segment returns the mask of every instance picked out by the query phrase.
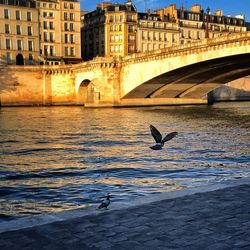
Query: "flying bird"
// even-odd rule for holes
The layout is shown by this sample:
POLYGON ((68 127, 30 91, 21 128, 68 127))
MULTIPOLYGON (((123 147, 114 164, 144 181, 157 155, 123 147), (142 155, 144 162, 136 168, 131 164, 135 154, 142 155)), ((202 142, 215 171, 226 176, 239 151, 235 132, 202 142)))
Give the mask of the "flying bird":
POLYGON ((160 132, 152 125, 150 125, 150 127, 151 133, 156 142, 156 145, 150 147, 151 149, 156 150, 161 150, 164 145, 164 143, 170 140, 175 137, 178 133, 177 132, 173 132, 168 134, 162 139, 162 136, 160 132))
POLYGON ((106 208, 107 209, 110 203, 110 198, 111 198, 109 194, 107 194, 106 199, 102 201, 103 202, 99 205, 98 209, 106 208))

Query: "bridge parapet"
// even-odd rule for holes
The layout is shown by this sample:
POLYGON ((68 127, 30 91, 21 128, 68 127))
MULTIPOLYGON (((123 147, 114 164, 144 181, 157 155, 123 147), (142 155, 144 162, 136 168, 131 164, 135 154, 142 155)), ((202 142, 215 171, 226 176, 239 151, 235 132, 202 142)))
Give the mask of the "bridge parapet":
POLYGON ((111 58, 105 57, 96 57, 91 61, 75 64, 52 66, 43 66, 43 69, 46 74, 60 74, 69 73, 71 74, 80 72, 85 71, 91 71, 96 69, 107 68, 115 68, 121 66, 121 61, 123 60, 119 57, 120 58, 115 58, 109 57, 111 58))
POLYGON ((183 45, 178 45, 158 50, 148 52, 144 53, 138 53, 128 56, 124 57, 122 60, 122 64, 125 65, 133 63, 137 63, 142 62, 149 61, 157 59, 162 59, 168 57, 178 56, 182 55, 191 54, 195 52, 195 51, 200 52, 215 48, 219 46, 222 47, 228 46, 232 47, 233 44, 238 45, 245 45, 250 44, 250 32, 243 32, 245 33, 229 34, 221 37, 209 39, 205 39, 200 41, 187 44, 183 45))

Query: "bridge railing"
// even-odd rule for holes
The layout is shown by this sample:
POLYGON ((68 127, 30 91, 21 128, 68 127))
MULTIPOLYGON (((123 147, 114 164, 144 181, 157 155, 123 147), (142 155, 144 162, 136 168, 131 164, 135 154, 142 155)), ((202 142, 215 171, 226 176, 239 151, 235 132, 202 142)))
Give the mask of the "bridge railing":
POLYGON ((142 53, 138 53, 123 57, 123 62, 126 62, 131 60, 147 58, 147 57, 151 57, 159 55, 170 54, 181 51, 211 46, 215 45, 226 44, 234 42, 237 42, 245 40, 250 40, 250 32, 246 32, 242 33, 234 33, 223 36, 216 38, 204 39, 197 42, 194 42, 183 45, 177 45, 158 50, 142 53))

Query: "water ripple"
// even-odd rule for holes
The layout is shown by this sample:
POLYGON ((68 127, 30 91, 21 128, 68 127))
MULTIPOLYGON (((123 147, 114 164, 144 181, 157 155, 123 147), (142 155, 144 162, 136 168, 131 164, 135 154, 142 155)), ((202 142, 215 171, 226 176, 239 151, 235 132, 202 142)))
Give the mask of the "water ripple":
POLYGON ((249 145, 250 103, 244 103, 236 104, 230 103, 210 106, 164 107, 133 108, 121 109, 84 109, 80 107, 31 108, 2 108, 0 115, 0 203, 1 210, 0 220, 10 220, 18 217, 47 212, 55 212, 82 207, 88 204, 97 204, 108 192, 112 194, 112 202, 123 201, 142 196, 211 183, 218 182, 232 178, 241 178, 250 174, 249 167, 250 158, 249 145), (162 151, 152 151, 149 147, 155 143, 148 128, 149 124, 153 124, 161 130, 164 134, 173 131, 179 132, 178 136, 166 144, 162 151))

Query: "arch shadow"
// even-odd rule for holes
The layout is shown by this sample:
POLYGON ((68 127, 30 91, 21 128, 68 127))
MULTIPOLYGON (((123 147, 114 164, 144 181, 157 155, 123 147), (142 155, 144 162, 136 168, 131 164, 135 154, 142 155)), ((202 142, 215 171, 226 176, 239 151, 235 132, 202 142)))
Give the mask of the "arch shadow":
POLYGON ((187 66, 170 71, 153 78, 137 87, 124 96, 122 99, 133 98, 190 98, 194 98, 195 94, 199 98, 206 96, 211 91, 221 86, 222 85, 237 79, 250 75, 250 53, 245 54, 223 57, 192 64, 187 66))
POLYGON ((88 102, 92 102, 94 97, 94 93, 92 85, 90 80, 88 79, 84 79, 81 83, 78 89, 77 94, 77 105, 83 105, 88 102))

